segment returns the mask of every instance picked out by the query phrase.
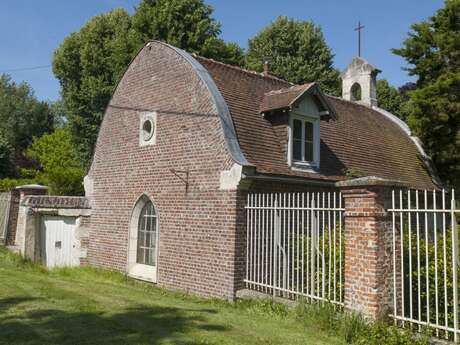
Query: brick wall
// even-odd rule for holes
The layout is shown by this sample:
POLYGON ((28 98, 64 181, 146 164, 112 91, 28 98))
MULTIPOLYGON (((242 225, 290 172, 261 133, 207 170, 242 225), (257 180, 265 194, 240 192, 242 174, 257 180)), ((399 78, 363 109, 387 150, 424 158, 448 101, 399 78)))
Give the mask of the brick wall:
POLYGON ((45 195, 47 192, 47 187, 36 185, 28 185, 24 186, 19 186, 11 190, 11 201, 9 215, 9 219, 7 231, 6 246, 13 246, 17 245, 16 240, 17 228, 22 226, 21 221, 22 221, 19 217, 20 204, 27 196, 32 195, 45 195))
MULTIPOLYGON (((393 279, 392 220, 387 211, 391 204, 391 190, 388 186, 366 185, 360 186, 349 186, 343 189, 345 212, 344 224, 345 252, 345 288, 344 295, 345 307, 350 310, 358 311, 371 318, 385 317, 392 308, 393 279)), ((396 251, 397 265, 401 265, 399 255, 396 251)), ((399 230, 395 229, 397 235, 399 230)))
POLYGON ((11 192, 10 206, 9 213, 9 217, 7 229, 6 242, 6 246, 13 246, 15 243, 17 225, 19 209, 20 195, 19 190, 13 189, 11 192))
POLYGON ((234 297, 234 290, 237 202, 236 191, 220 191, 220 171, 229 169, 233 163, 227 151, 219 118, 209 92, 189 63, 170 48, 153 42, 150 47, 144 48, 130 66, 118 87, 108 108, 101 127, 89 176, 93 179, 92 208, 88 254, 88 263, 95 266, 125 272, 127 264, 128 229, 133 206, 143 192, 151 198, 159 214, 159 239, 158 284, 165 287, 183 290, 206 296, 234 297), (139 147, 139 111, 157 110, 156 145, 139 147), (189 171, 189 186, 187 192, 184 182, 170 170, 189 171))

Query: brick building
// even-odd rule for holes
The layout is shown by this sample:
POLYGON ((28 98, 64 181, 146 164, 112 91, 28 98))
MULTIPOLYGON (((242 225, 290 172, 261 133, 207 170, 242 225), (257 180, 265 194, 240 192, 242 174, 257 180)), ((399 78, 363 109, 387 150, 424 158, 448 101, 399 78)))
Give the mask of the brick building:
POLYGON ((434 189, 439 183, 420 144, 403 122, 376 106, 375 82, 378 71, 362 58, 355 58, 343 74, 344 99, 325 95, 317 84, 293 85, 266 72, 261 74, 189 54, 172 46, 153 40, 144 47, 130 64, 118 85, 108 106, 101 126, 90 170, 85 180, 86 197, 91 201, 91 216, 83 221, 89 230, 87 261, 90 265, 125 272, 133 277, 157 283, 161 286, 188 291, 197 295, 234 298, 237 290, 242 289, 245 260, 245 201, 248 192, 334 190, 337 182, 360 176, 370 176, 399 181, 411 187, 434 189))

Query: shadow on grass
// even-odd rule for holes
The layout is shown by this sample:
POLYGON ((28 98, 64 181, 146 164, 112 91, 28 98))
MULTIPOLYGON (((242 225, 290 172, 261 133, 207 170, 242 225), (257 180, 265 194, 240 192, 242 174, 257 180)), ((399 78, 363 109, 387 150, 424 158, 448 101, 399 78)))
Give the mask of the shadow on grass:
MULTIPOLYGON (((194 342, 191 333, 225 331, 230 328, 217 324, 208 323, 206 315, 217 312, 212 309, 189 309, 170 307, 162 307, 140 306, 128 309, 115 314, 110 314, 98 312, 82 311, 71 312, 53 309, 5 314, 8 309, 15 307, 22 308, 17 304, 34 300, 27 297, 0 299, 0 344, 157 344, 162 343, 185 344, 200 344, 200 342, 194 342)), ((205 344, 212 344, 208 340, 205 344)), ((207 339, 212 339, 211 334, 207 339)))

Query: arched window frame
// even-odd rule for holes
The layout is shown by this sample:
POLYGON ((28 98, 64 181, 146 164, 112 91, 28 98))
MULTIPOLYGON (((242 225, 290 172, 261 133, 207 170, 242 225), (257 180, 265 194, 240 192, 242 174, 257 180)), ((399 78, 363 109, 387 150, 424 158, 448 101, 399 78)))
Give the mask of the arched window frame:
POLYGON ((362 88, 359 82, 354 82, 351 87, 350 90, 351 101, 361 101, 362 99, 362 88))
POLYGON ((155 282, 157 281, 157 272, 159 252, 159 214, 154 202, 148 195, 142 194, 137 200, 134 206, 131 214, 129 226, 127 271, 129 275, 135 278, 148 281, 155 282), (154 261, 155 265, 147 265, 142 263, 138 263, 137 257, 138 251, 138 240, 140 220, 141 212, 148 203, 152 203, 153 209, 155 213, 156 231, 154 261))

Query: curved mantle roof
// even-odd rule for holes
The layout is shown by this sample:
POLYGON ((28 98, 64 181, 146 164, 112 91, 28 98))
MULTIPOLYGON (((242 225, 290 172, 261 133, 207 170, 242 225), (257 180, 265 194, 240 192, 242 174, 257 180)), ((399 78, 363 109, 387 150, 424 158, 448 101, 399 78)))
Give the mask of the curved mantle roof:
POLYGON ((195 58, 208 72, 226 103, 235 127, 235 130, 242 153, 251 164, 255 166, 257 172, 265 175, 303 177, 308 179, 337 181, 347 179, 351 176, 372 176, 401 181, 412 187, 433 189, 439 187, 439 182, 425 154, 421 148, 400 123, 391 119, 380 111, 360 104, 329 96, 324 96, 336 112, 336 119, 331 121, 321 121, 321 161, 319 171, 314 173, 294 170, 288 166, 286 148, 286 132, 270 122, 260 114, 260 108, 267 93, 282 89, 293 88, 292 84, 275 77, 245 70, 208 59, 196 56, 195 58))
POLYGON ((246 159, 240 148, 232 118, 226 102, 222 96, 212 78, 204 67, 188 53, 183 50, 160 41, 153 41, 165 45, 173 49, 181 56, 189 62, 209 91, 214 101, 220 120, 222 126, 225 139, 230 153, 235 162, 243 166, 249 166, 251 165, 246 159))

